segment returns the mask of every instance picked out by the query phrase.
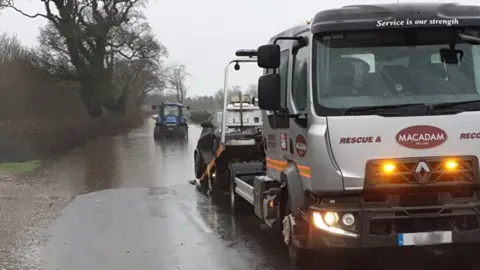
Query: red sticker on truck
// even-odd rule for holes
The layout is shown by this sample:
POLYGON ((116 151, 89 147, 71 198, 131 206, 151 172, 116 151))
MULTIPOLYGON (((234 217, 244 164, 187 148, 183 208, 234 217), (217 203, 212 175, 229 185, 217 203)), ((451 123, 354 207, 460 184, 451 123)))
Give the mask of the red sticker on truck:
POLYGON ((305 157, 307 150, 307 146, 306 139, 301 135, 297 135, 295 142, 295 149, 298 156, 302 158, 305 157))
POLYGON ((447 133, 443 130, 439 128, 434 126, 424 125, 418 125, 405 128, 396 134, 396 141, 401 145, 409 148, 416 149, 426 149, 436 147, 444 143, 447 139, 447 133))
POLYGON ((287 151, 287 134, 285 133, 280 133, 280 142, 281 150, 286 151, 287 151))

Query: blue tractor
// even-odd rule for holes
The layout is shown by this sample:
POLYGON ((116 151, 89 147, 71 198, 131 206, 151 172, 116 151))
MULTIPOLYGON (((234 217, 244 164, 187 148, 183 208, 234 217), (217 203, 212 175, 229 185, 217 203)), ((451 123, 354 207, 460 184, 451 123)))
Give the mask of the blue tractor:
POLYGON ((171 137, 188 138, 188 125, 187 121, 190 117, 190 107, 179 103, 166 102, 162 102, 159 106, 153 106, 154 109, 158 110, 158 114, 154 118, 155 120, 154 137, 156 139, 164 137, 171 137))

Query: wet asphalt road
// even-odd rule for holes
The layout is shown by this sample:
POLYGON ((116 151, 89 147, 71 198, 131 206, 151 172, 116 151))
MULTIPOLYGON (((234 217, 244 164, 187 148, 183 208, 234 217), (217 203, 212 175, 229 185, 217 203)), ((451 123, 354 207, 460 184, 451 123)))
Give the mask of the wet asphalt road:
MULTIPOLYGON (((277 233, 267 229, 251 214, 246 213, 235 217, 208 198, 200 194, 186 182, 193 178, 193 151, 201 128, 191 125, 188 142, 174 141, 153 142, 151 122, 143 127, 114 138, 104 138, 76 150, 55 161, 49 170, 49 177, 57 190, 67 190, 72 193, 83 193, 67 204, 60 214, 46 229, 44 235, 48 237, 47 243, 36 251, 36 257, 41 263, 39 268, 47 270, 124 269, 187 269, 231 270, 238 269, 271 269, 286 270, 291 269, 286 249, 277 233)), ((374 256, 369 261, 369 268, 393 269, 391 260, 387 257, 374 256), (383 262, 388 266, 380 267, 383 262)), ((405 264, 410 269, 429 269, 397 258, 393 263, 398 266, 405 264)), ((368 269, 352 262, 349 269, 368 269)), ((327 269, 319 262, 318 269, 327 269)))
POLYGON ((153 140, 151 122, 143 127, 113 138, 104 138, 71 152, 55 162, 48 174, 57 190, 67 190, 84 194, 76 197, 64 208, 59 217, 48 226, 46 233, 48 240, 38 253, 41 263, 41 269, 119 269, 223 269, 290 269, 287 253, 278 235, 264 228, 254 216, 246 214, 233 218, 228 211, 199 193, 187 182, 193 178, 193 151, 201 129, 197 126, 191 126, 188 141, 170 140, 157 142, 153 140))

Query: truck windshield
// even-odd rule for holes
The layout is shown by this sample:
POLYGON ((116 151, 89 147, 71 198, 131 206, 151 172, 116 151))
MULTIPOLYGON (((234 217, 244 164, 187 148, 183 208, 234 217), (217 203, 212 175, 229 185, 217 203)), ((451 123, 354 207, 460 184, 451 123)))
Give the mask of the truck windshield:
POLYGON ((433 104, 480 99, 480 46, 463 40, 454 28, 442 29, 398 29, 346 32, 315 36, 314 81, 315 89, 313 94, 315 106, 318 113, 329 110, 359 107, 398 105, 398 104, 433 104))
POLYGON ((164 116, 178 116, 179 114, 179 110, 178 106, 165 106, 164 109, 164 116))

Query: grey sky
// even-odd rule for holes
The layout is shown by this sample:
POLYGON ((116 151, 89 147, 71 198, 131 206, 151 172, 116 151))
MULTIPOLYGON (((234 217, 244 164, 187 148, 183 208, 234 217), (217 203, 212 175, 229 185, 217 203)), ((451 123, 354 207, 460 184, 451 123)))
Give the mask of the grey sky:
MULTIPOLYGON (((170 53, 169 62, 185 64, 192 76, 188 81, 190 88, 188 95, 198 95, 211 94, 219 88, 223 88, 223 74, 226 63, 234 57, 235 50, 241 48, 254 48, 266 42, 270 37, 287 28, 302 22, 311 17, 320 10, 352 4, 387 3, 392 1, 359 0, 355 1, 349 0, 324 1, 316 0, 245 0, 241 1, 217 0, 156 0, 149 3, 146 13, 157 37, 168 49, 170 53)), ((38 33, 38 28, 45 24, 44 19, 28 19, 10 10, 1 12, 0 21, 0 32, 15 33, 24 44, 32 47, 35 46, 38 33)), ((257 81, 260 70, 253 64, 247 64, 238 72, 231 72, 230 77, 230 85, 238 84, 244 86, 257 81)), ((40 0, 17 0, 17 6, 32 14, 44 10, 40 0)), ((466 4, 474 4, 474 0, 459 1, 466 4)), ((424 0, 408 2, 448 2, 424 0)))

